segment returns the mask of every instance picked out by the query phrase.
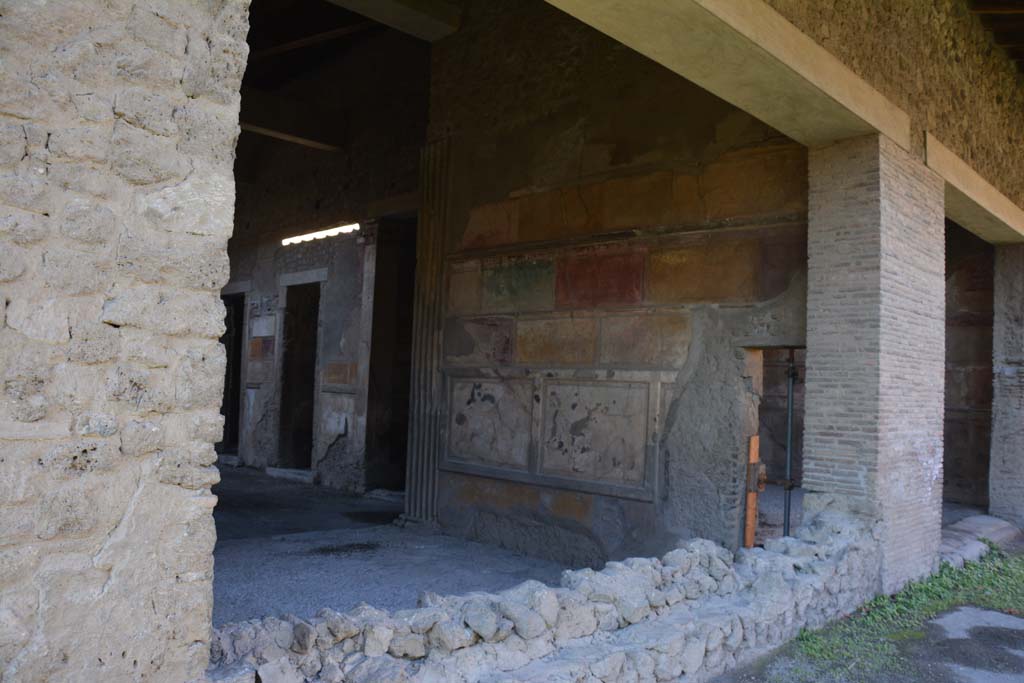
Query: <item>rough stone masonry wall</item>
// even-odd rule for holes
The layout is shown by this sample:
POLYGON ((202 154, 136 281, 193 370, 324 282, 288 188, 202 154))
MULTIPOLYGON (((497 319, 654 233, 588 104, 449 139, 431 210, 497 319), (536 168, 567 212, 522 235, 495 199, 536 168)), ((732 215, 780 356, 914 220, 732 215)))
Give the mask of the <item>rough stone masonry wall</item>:
POLYGON ((749 348, 803 342, 806 185, 806 152, 765 125, 541 1, 466 2, 460 32, 434 45, 431 136, 448 136, 451 150, 443 365, 446 393, 439 500, 440 522, 453 532, 573 564, 598 566, 607 559, 660 553, 678 538, 701 536, 735 547, 739 538, 747 439, 756 433, 761 364, 749 348), (503 59, 491 59, 494 44, 502 44, 503 59))
POLYGON ((923 159, 924 133, 926 129, 1019 205, 1024 205, 1024 167, 1017 152, 1024 147, 1024 77, 982 24, 979 17, 970 13, 970 3, 963 0, 849 0, 845 2, 821 2, 817 0, 766 0, 783 16, 837 57, 911 116, 914 154, 923 159))
POLYGON ((550 681, 600 681, 604 683, 637 683, 641 681, 704 681, 780 645, 806 627, 816 627, 851 612, 874 593, 878 570, 875 540, 864 522, 826 511, 797 530, 796 537, 768 541, 765 547, 733 553, 706 540, 689 540, 660 558, 635 558, 609 563, 601 570, 565 571, 557 589, 532 580, 497 594, 476 593, 457 597, 421 596, 421 607, 391 614, 363 605, 343 615, 327 608, 308 621, 291 616, 248 621, 219 627, 213 636, 211 680, 252 683, 256 669, 263 683, 325 682, 546 683, 550 681))
POLYGON ((224 357, 219 343, 224 313, 217 294, 229 275, 225 244, 231 232, 233 200, 232 158, 237 129, 238 91, 246 56, 247 1, 198 2, 113 0, 109 2, 3 2, 0 13, 0 365, 4 390, 0 404, 0 676, 4 681, 191 680, 202 676, 208 657, 214 531, 210 485, 217 480, 212 445, 221 435, 220 402, 224 357))

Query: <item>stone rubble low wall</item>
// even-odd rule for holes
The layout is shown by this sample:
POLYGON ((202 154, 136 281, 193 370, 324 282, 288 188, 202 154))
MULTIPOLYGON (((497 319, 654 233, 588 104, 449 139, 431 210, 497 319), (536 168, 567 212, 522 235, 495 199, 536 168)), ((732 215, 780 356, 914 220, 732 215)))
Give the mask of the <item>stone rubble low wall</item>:
POLYGON ((364 605, 344 614, 325 608, 310 622, 291 616, 242 622, 215 629, 211 647, 210 681, 252 682, 256 668, 262 683, 337 682, 463 682, 467 683, 703 681, 783 644, 805 626, 815 628, 850 612, 877 593, 879 571, 876 539, 863 522, 826 510, 798 530, 795 538, 769 540, 765 549, 741 550, 737 556, 705 539, 688 541, 662 558, 635 558, 607 564, 603 570, 564 571, 559 589, 532 580, 497 594, 476 593, 458 597, 423 594, 420 608, 389 613, 364 605))

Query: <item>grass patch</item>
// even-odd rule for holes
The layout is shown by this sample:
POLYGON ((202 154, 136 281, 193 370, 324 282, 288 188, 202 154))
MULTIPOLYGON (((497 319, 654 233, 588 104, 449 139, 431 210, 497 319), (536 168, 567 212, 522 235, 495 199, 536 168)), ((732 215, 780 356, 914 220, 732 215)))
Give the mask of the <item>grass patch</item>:
POLYGON ((900 653, 900 644, 924 637, 924 623, 937 615, 961 605, 972 605, 1018 615, 1024 614, 1024 555, 1008 555, 993 545, 990 553, 979 562, 969 563, 960 570, 944 564, 938 573, 927 579, 911 584, 895 595, 878 597, 868 602, 849 617, 819 631, 803 631, 796 640, 795 654, 820 672, 824 670, 849 676, 848 680, 873 681, 881 672, 896 673, 907 666, 900 653))

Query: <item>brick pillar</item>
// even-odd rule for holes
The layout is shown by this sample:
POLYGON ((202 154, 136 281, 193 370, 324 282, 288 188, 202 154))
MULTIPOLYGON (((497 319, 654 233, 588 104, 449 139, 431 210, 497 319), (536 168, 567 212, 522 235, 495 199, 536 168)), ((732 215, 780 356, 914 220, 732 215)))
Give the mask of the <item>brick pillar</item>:
POLYGON ((833 504, 877 520, 881 554, 881 589, 889 593, 935 569, 940 539, 944 389, 944 217, 943 184, 940 178, 887 138, 872 135, 810 151, 808 337, 803 481, 810 510, 833 504))
POLYGON ((994 291, 993 346, 993 374, 992 431, 989 482, 990 513, 1024 527, 1024 245, 1001 245, 996 247, 994 291))

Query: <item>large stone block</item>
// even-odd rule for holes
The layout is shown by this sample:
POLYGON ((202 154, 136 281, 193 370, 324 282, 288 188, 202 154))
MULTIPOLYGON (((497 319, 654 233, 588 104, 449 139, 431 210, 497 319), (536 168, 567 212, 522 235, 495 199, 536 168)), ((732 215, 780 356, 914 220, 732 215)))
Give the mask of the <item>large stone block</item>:
POLYGON ((173 117, 180 133, 179 151, 196 159, 203 159, 212 165, 211 170, 229 168, 234 159, 235 145, 238 135, 238 129, 231 108, 202 100, 190 100, 174 109, 173 117))
POLYGON ((580 365, 593 363, 596 359, 598 322, 597 318, 568 318, 556 318, 519 320, 516 327, 516 357, 518 362, 527 364, 543 366, 550 365, 580 365))
POLYGON ((5 211, 4 215, 0 215, 0 235, 9 238, 13 243, 23 245, 35 243, 45 239, 49 233, 52 220, 49 216, 21 211, 10 208, 5 211))
POLYGON ((27 155, 27 141, 25 131, 23 127, 19 125, 8 125, 0 126, 0 165, 12 165, 22 160, 27 155))
POLYGON ((164 96, 142 88, 130 88, 116 94, 113 108, 116 115, 135 126, 160 135, 169 135, 177 130, 173 117, 174 103, 164 96))
POLYGON ((101 244, 116 236, 117 226, 117 219, 111 209, 104 205, 79 199, 73 199, 64 208, 60 223, 60 230, 62 234, 73 240, 87 244, 101 244))
POLYGON ((26 266, 26 251, 17 247, 11 246, 6 249, 3 253, 0 253, 0 283, 9 282, 17 279, 25 272, 26 266))
POLYGON ((73 305, 71 301, 55 298, 38 301, 16 298, 9 302, 7 308, 7 325, 30 338, 50 342, 67 342, 69 338, 69 308, 73 305))
POLYGON ((107 125, 102 126, 78 127, 55 131, 51 136, 48 148, 55 157, 96 162, 103 162, 107 157, 111 144, 111 128, 107 125))
MULTIPOLYGON (((196 98, 203 97, 221 104, 237 104, 240 97, 240 87, 248 53, 248 46, 244 39, 244 29, 239 37, 237 27, 230 27, 235 35, 228 35, 218 33, 204 36, 205 40, 197 36, 189 44, 195 48, 188 51, 184 74, 181 81, 182 90, 190 97, 196 98)), ((241 16, 231 18, 243 27, 247 22, 244 11, 241 16)), ((226 3, 226 8, 242 3, 226 3)))
POLYGON ((103 291, 109 283, 111 264, 107 256, 81 252, 55 245, 43 251, 40 272, 48 286, 57 292, 75 296, 87 294, 93 294, 103 291))
POLYGON ((103 305, 102 322, 119 326, 125 325, 170 335, 190 335, 217 339, 224 332, 223 305, 217 297, 205 292, 187 291, 172 291, 154 286, 119 287, 109 294, 103 305))
POLYGON ((232 176, 223 172, 210 169, 200 173, 196 173, 183 182, 144 195, 137 203, 136 210, 151 227, 163 231, 185 235, 199 235, 224 238, 230 236, 233 228, 232 221, 235 185, 232 176))
POLYGON ((182 179, 188 173, 189 167, 187 159, 178 152, 174 140, 157 135, 123 122, 119 122, 115 125, 112 140, 113 155, 111 160, 113 169, 130 182, 136 184, 149 184, 182 179))
POLYGON ((147 8, 136 6, 132 11, 126 27, 129 33, 145 43, 151 48, 177 56, 184 55, 188 42, 187 31, 184 27, 147 8))

